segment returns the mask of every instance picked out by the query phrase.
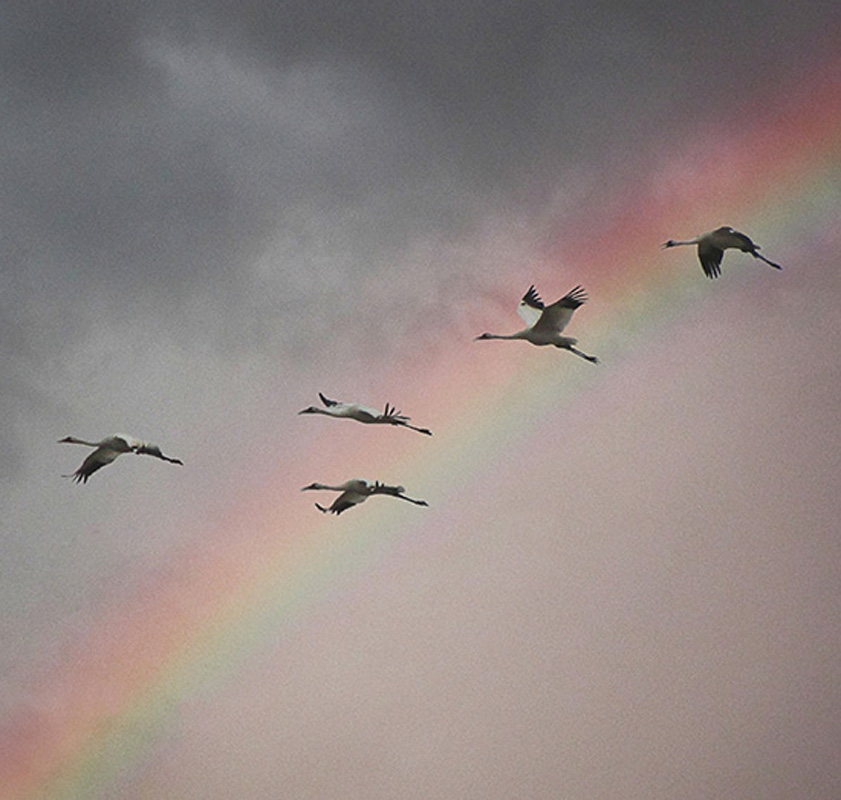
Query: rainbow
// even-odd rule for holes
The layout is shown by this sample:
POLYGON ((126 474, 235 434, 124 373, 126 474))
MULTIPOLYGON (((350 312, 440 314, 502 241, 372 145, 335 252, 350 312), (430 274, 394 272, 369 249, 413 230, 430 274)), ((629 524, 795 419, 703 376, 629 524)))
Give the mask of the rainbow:
MULTIPOLYGON (((279 636, 289 635, 330 598, 349 593, 358 579, 427 523, 427 514, 437 513, 436 529, 444 529, 453 512, 448 503, 465 483, 462 474, 481 475, 494 454, 533 432, 533 423, 506 410, 526 403, 554 404, 593 397, 606 372, 586 367, 559 373, 539 369, 542 351, 519 346, 497 349, 493 361, 475 359, 475 351, 446 353, 435 368, 437 395, 447 397, 450 415, 434 439, 446 443, 447 467, 442 470, 438 448, 410 436, 401 437, 387 464, 414 491, 435 501, 429 513, 386 502, 369 502, 362 511, 342 517, 339 537, 335 521, 314 513, 309 502, 290 502, 282 507, 282 533, 278 532, 279 501, 272 486, 255 490, 212 535, 202 534, 202 546, 176 555, 166 573, 152 576, 132 600, 102 616, 89 638, 31 688, 41 711, 12 719, 0 735, 0 784, 7 799, 94 797, 107 792, 115 780, 141 767, 169 728, 180 701, 226 680, 249 654, 279 636), (482 419, 464 424, 479 402, 482 419)), ((694 138, 663 154, 639 171, 636 183, 580 204, 583 211, 558 222, 544 269, 563 262, 569 274, 580 275, 594 301, 587 309, 587 347, 607 361, 617 362, 639 334, 669 322, 687 303, 711 289, 689 251, 661 255, 656 247, 664 238, 690 235, 725 222, 746 228, 763 243, 774 228, 792 248, 830 228, 830 215, 837 214, 841 167, 841 62, 834 62, 743 115, 748 124, 737 128, 701 121, 694 138)), ((427 419, 434 403, 418 384, 405 388, 416 420, 427 419)), ((318 464, 306 461, 295 472, 276 476, 282 486, 318 464)), ((795 252, 775 249, 772 255, 786 265, 795 262, 795 252)), ((545 292, 566 290, 547 278, 545 292)))

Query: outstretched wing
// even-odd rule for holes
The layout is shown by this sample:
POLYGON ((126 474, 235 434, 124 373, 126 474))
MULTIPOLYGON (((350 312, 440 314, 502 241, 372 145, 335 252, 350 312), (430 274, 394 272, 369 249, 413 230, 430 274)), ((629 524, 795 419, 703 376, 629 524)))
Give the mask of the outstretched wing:
POLYGON ((753 242, 750 237, 745 234, 730 227, 727 227, 726 230, 733 241, 738 242, 738 248, 745 252, 751 252, 761 248, 753 242))
POLYGON ((587 301, 587 295, 583 288, 578 285, 556 302, 545 308, 540 318, 534 327, 538 329, 543 329, 559 333, 563 331, 571 319, 575 310, 587 301))
POLYGON ((713 279, 721 275, 721 270, 720 266, 723 258, 724 251, 708 242, 705 241, 698 244, 698 256, 704 272, 707 277, 713 279))
POLYGON ((338 498, 328 507, 323 506, 318 503, 314 503, 315 507, 323 513, 331 513, 337 515, 359 503, 359 501, 349 501, 345 499, 343 494, 342 496, 338 498))
POLYGON ((85 458, 81 466, 73 474, 62 476, 71 478, 77 483, 81 482, 86 483, 91 476, 98 470, 111 463, 120 455, 120 451, 115 450, 108 447, 103 446, 96 449, 85 458))
POLYGON ((354 481, 348 482, 352 487, 345 491, 336 498, 329 508, 325 509, 317 504, 316 505, 323 511, 338 515, 366 500, 370 493, 369 487, 365 481, 354 481))
POLYGON ((329 508, 328 511, 337 515, 357 505, 361 500, 355 495, 349 495, 348 493, 344 493, 335 500, 329 508))
POLYGON ((520 301, 518 308, 518 312, 522 319, 531 327, 535 325, 540 318, 545 306, 544 303, 536 291, 533 284, 520 301))
POLYGON ((331 407, 339 404, 338 401, 332 400, 326 397, 319 391, 319 397, 324 405, 327 407, 331 407))

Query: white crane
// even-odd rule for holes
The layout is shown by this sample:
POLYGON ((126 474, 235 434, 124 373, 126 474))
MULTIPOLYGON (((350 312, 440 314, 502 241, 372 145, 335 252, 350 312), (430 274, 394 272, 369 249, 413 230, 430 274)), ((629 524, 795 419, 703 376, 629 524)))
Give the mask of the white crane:
POLYGON ((378 481, 371 483, 363 479, 358 478, 349 480, 341 484, 334 486, 316 483, 303 487, 301 491, 314 490, 325 490, 342 492, 328 508, 315 502, 315 506, 323 513, 333 513, 337 515, 350 508, 363 502, 372 495, 381 494, 390 495, 420 506, 429 506, 426 501, 411 498, 405 495, 405 488, 401 486, 391 486, 383 484, 378 481))
POLYGON ((333 417, 353 419, 366 424, 386 424, 405 427, 426 435, 433 435, 429 429, 417 427, 410 424, 410 417, 403 415, 393 406, 386 403, 383 413, 373 408, 358 404, 345 403, 328 398, 320 392, 318 393, 324 407, 316 406, 310 406, 301 410, 298 414, 321 414, 333 417))
POLYGON ((728 226, 723 226, 711 231, 697 236, 689 240, 669 240, 661 245, 661 249, 666 249, 678 246, 689 245, 698 245, 698 256, 703 270, 706 276, 712 279, 717 278, 721 273, 721 264, 725 249, 735 249, 748 253, 772 267, 781 270, 781 266, 771 261, 758 252, 760 248, 746 235, 728 226))
POLYGON ((105 438, 98 442, 92 442, 68 436, 58 441, 61 443, 71 443, 97 448, 86 457, 81 465, 74 473, 61 476, 71 478, 76 482, 86 482, 94 472, 111 463, 120 455, 124 453, 129 453, 150 455, 173 464, 184 465, 181 460, 164 455, 157 445, 141 441, 131 436, 123 434, 115 434, 105 438))
POLYGON ((575 287, 563 297, 549 306, 545 305, 532 285, 523 297, 518 307, 518 312, 530 327, 513 334, 505 335, 486 333, 476 337, 475 340, 505 339, 510 340, 524 340, 538 346, 552 345, 567 350, 592 363, 598 363, 597 357, 586 354, 576 348, 577 339, 560 335, 571 319, 575 310, 588 300, 586 294, 580 285, 575 287))

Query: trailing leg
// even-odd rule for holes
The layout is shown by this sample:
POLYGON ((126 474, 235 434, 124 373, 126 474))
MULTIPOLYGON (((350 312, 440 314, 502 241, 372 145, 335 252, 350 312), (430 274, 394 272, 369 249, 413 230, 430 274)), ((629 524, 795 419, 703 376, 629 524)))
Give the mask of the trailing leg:
POLYGON ((597 357, 589 355, 579 350, 573 346, 569 346, 567 349, 571 352, 580 357, 590 362, 596 364, 600 362, 597 357))

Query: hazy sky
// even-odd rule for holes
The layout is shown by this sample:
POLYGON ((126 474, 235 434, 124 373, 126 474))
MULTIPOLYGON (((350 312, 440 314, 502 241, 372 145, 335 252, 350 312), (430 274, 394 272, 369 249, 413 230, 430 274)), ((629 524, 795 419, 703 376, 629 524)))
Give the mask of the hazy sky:
MULTIPOLYGON (((18 797, 201 798, 830 798, 841 796, 839 501, 839 142, 824 147, 826 181, 796 171, 746 199, 763 174, 732 174, 745 140, 772 152, 792 104, 836 58, 841 13, 836 2, 702 3, 423 2, 32 2, 0 11, 0 501, 3 506, 0 605, 0 774, 31 775, 18 797), (198 597, 223 606, 286 539, 334 561, 288 611, 257 598, 219 637, 248 639, 240 654, 211 669, 187 644, 201 629, 198 597), (516 302, 532 282, 548 302, 581 283, 591 295, 568 329, 602 365, 518 343, 471 342, 473 335, 517 330, 516 302), (166 613, 147 611, 163 595, 189 620, 174 639, 189 666, 160 723, 144 727, 125 748, 127 663, 143 663, 131 680, 155 687, 175 658, 142 655, 146 643, 166 639, 166 613), (749 229, 783 273, 731 251, 719 281, 707 281, 690 249, 659 252, 661 240, 689 237, 721 223, 749 229), (67 434, 95 440, 119 430, 156 442, 185 466, 125 456, 80 487, 60 477, 80 465, 86 450, 55 442, 67 434), (429 510, 378 497, 338 518, 321 518, 300 486, 359 477, 404 484, 429 510), (295 415, 320 392, 377 406, 394 403, 435 436, 295 415), (84 681, 83 653, 105 653, 96 667, 114 683, 87 688, 98 739, 78 734, 89 723, 73 691, 84 681), (73 788, 57 790, 84 748, 106 753, 73 788), (661 184, 663 231, 647 214, 661 184), (630 221, 645 241, 608 239, 630 221)), ((290 575, 279 571, 273 598, 290 575)))

